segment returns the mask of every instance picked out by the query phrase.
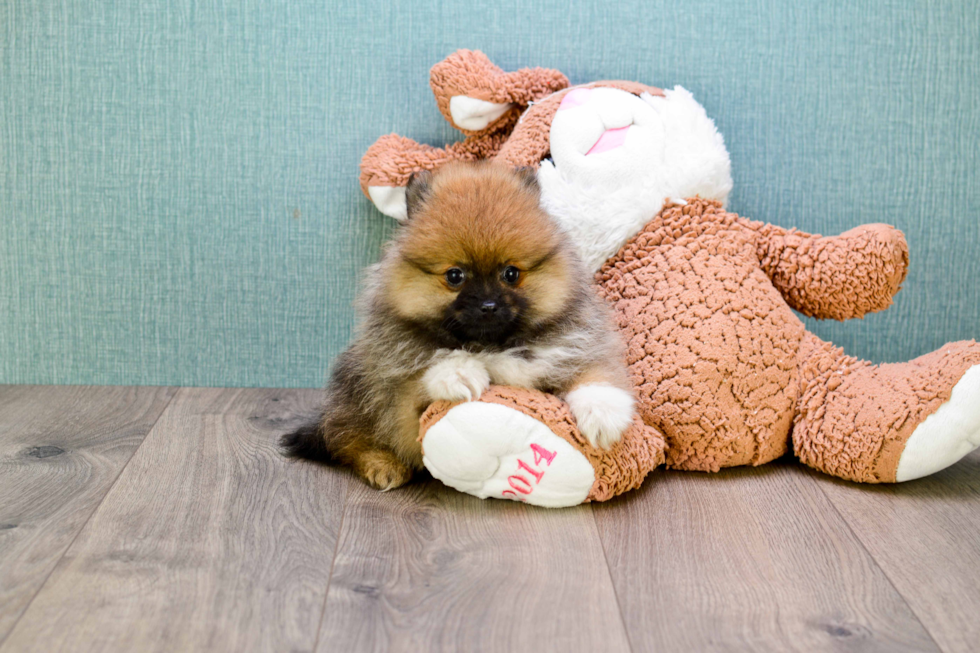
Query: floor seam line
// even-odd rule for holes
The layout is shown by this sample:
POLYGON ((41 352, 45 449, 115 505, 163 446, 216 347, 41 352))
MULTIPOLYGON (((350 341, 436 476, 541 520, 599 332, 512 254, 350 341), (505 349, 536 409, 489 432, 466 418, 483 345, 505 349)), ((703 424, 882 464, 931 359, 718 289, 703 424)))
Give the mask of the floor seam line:
POLYGON ((626 624, 621 602, 612 575, 604 540, 599 529, 594 507, 589 505, 592 520, 600 545, 603 555, 603 559, 607 572, 607 576, 611 586, 616 603, 617 609, 627 642, 628 650, 632 653, 634 649, 630 634, 626 624))
POLYGON ((882 566, 874 555, 867 547, 862 539, 844 516, 831 498, 824 490, 821 484, 811 477, 810 479, 818 488, 838 516, 846 526, 848 530, 868 556, 873 563, 881 572, 885 579, 909 610, 923 629, 935 646, 938 651, 944 652, 947 650, 937 642, 931 631, 922 620, 919 614, 915 609, 908 601, 905 596, 897 587, 884 567, 882 566))
POLYGON ((339 553, 339 549, 348 508, 348 503, 351 491, 351 477, 349 473, 346 480, 344 505, 337 533, 334 553, 332 558, 322 606, 318 622, 316 635, 313 648, 314 653, 317 650, 323 622, 325 615, 337 557, 339 553))
MULTIPOLYGON (((97 512, 123 473, 171 405, 183 387, 178 387, 146 432, 138 445, 126 461, 81 526, 61 553, 33 596, 13 623, 4 638, 0 642, 0 653, 6 650, 6 643, 14 632, 22 619, 39 596, 66 555, 97 512)), ((138 388, 140 386, 129 386, 138 388)))

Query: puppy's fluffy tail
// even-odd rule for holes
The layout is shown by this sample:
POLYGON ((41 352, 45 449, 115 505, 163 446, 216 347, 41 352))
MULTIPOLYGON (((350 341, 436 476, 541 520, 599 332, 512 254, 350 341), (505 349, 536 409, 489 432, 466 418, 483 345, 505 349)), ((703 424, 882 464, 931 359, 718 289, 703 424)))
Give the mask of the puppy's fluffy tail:
POLYGON ((298 459, 303 459, 321 463, 328 464, 336 462, 326 446, 326 442, 321 427, 321 418, 311 423, 306 424, 293 431, 283 435, 279 441, 280 446, 287 457, 298 459))

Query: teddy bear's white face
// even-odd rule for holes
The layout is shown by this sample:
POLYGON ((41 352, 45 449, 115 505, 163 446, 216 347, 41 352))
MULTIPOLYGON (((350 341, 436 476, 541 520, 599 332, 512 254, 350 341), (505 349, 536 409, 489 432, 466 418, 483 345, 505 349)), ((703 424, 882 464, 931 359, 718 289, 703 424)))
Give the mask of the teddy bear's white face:
POLYGON ((583 258, 591 270, 597 270, 670 201, 696 196, 725 201, 732 186, 729 157, 722 138, 702 108, 686 90, 677 86, 663 97, 633 94, 613 88, 578 88, 566 94, 553 120, 550 133, 551 158, 542 162, 538 175, 544 208, 560 221, 578 245, 583 258))

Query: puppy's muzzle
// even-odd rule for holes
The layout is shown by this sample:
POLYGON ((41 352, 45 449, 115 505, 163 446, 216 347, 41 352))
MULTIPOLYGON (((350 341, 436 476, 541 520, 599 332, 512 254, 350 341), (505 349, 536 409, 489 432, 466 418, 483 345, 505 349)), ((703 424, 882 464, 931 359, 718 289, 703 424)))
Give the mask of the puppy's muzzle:
POLYGON ((446 321, 447 326, 456 338, 464 342, 469 341, 490 344, 502 342, 514 332, 517 324, 518 310, 501 296, 463 292, 450 308, 446 321))

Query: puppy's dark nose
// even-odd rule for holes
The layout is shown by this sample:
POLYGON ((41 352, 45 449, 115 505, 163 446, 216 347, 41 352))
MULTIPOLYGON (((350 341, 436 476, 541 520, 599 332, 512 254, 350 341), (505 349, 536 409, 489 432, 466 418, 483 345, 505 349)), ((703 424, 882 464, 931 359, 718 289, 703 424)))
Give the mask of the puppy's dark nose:
POLYGON ((482 314, 492 314, 496 312, 497 308, 496 302, 489 300, 482 302, 481 309, 482 314))

